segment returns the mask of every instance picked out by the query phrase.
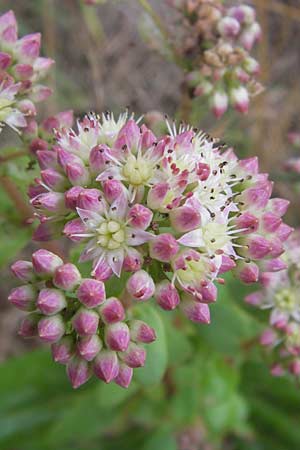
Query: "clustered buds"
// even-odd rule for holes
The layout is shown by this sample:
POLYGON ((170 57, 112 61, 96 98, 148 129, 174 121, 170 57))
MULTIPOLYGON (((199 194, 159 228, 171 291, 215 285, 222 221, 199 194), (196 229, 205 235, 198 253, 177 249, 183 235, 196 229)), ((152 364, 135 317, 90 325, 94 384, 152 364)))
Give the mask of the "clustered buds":
POLYGON ((285 253, 284 257, 285 267, 282 271, 272 273, 268 272, 262 273, 260 277, 260 282, 262 289, 249 294, 245 299, 247 303, 253 306, 268 310, 269 316, 269 324, 268 328, 264 330, 260 338, 260 345, 265 348, 270 359, 271 373, 275 376, 279 376, 284 375, 287 371, 298 378, 300 374, 300 305, 299 301, 300 287, 300 230, 296 229, 291 235, 285 243, 285 253))
POLYGON ((87 381, 93 373, 99 378, 107 383, 113 381, 123 387, 129 387, 133 373, 133 369, 144 365, 146 357, 146 352, 143 345, 153 342, 156 338, 155 331, 143 321, 126 319, 126 315, 123 305, 118 298, 107 298, 104 282, 92 278, 82 279, 81 275, 76 266, 70 263, 64 263, 60 257, 46 250, 41 249, 33 253, 31 261, 18 261, 12 265, 12 273, 24 284, 12 290, 9 296, 9 301, 20 310, 28 312, 20 325, 19 334, 26 338, 38 336, 41 341, 50 344, 54 361, 66 365, 67 373, 73 387, 77 388, 87 381))
MULTIPOLYGON (((260 71, 259 63, 250 54, 255 43, 260 39, 261 29, 256 20, 255 10, 251 7, 243 4, 232 7, 227 7, 219 0, 213 0, 209 2, 201 0, 194 1, 186 0, 173 1, 169 0, 170 5, 177 9, 181 16, 186 36, 182 47, 182 38, 175 46, 186 60, 190 68, 186 78, 188 84, 193 90, 193 96, 205 96, 209 98, 212 110, 217 118, 221 117, 226 111, 230 105, 240 113, 247 113, 249 105, 249 96, 258 94, 263 87, 255 80, 260 71)), ((176 34, 175 39, 178 35, 176 26, 176 34)))
POLYGON ((51 89, 39 83, 47 74, 54 61, 52 59, 39 56, 41 43, 41 37, 40 33, 29 34, 18 39, 18 25, 13 11, 10 11, 0 16, 0 67, 1 71, 0 80, 0 123, 4 123, 16 130, 20 129, 25 130, 31 126, 31 122, 36 114, 36 110, 35 103, 45 100, 51 93, 51 89))

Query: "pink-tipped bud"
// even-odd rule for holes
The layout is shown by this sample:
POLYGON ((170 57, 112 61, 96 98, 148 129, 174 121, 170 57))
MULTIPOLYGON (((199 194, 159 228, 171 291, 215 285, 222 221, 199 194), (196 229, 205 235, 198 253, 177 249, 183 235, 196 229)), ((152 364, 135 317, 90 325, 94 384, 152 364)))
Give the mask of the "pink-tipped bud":
POLYGON ((265 257, 269 254, 270 254, 271 248, 271 242, 263 237, 259 235, 249 235, 251 236, 244 238, 244 243, 247 247, 248 248, 242 250, 243 255, 252 259, 261 259, 265 257))
POLYGON ((77 201, 77 206, 82 209, 95 211, 96 212, 100 212, 104 210, 105 206, 102 193, 97 189, 82 189, 78 196, 77 201))
MULTIPOLYGON (((29 148, 32 154, 38 155, 36 154, 41 151, 41 152, 49 150, 48 149, 48 144, 45 140, 38 138, 36 138, 31 141, 29 148)), ((36 127, 36 133, 37 131, 38 124, 37 126, 36 121, 31 121, 30 128, 31 129, 27 131, 29 132, 30 130, 30 134, 34 135, 35 133, 35 129, 36 127)), ((41 164, 40 167, 42 168, 41 164)), ((47 168, 48 166, 44 167, 47 168)))
POLYGON ((78 197, 81 192, 82 192, 83 188, 80 186, 74 186, 65 193, 65 203, 66 207, 70 209, 75 210, 78 204, 78 197))
POLYGON ((38 150, 37 152, 36 150, 36 155, 40 168, 43 169, 56 168, 57 166, 57 159, 56 154, 54 151, 44 150, 38 150))
POLYGON ((23 281, 33 281, 34 279, 34 274, 32 262, 28 261, 18 260, 20 261, 16 261, 11 267, 11 270, 14 276, 20 280, 23 281))
POLYGON ((0 52, 0 68, 1 70, 5 70, 10 64, 12 60, 12 58, 8 53, 0 52))
POLYGON ((63 260, 58 256, 51 252, 43 249, 40 249, 32 254, 32 262, 35 272, 39 275, 43 277, 49 277, 53 275, 58 267, 59 267, 63 264, 63 260))
POLYGON ((30 78, 33 74, 33 67, 29 64, 16 64, 13 68, 13 73, 16 79, 19 80, 25 80, 30 78))
POLYGON ((217 119, 218 118, 222 117, 225 112, 227 111, 228 107, 228 97, 226 93, 221 91, 216 91, 213 96, 212 99, 212 110, 217 119))
POLYGON ((38 334, 38 323, 41 317, 40 315, 33 313, 34 314, 29 314, 21 321, 20 326, 18 332, 18 334, 24 338, 32 338, 37 336, 38 334))
POLYGON ((180 304, 180 308, 186 317, 190 320, 197 323, 208 324, 210 323, 210 313, 209 306, 205 303, 201 303, 195 300, 190 296, 185 295, 181 303, 180 304))
POLYGON ((52 93, 52 89, 47 86, 46 86, 39 84, 34 84, 32 88, 31 100, 34 102, 41 102, 46 100, 52 93))
POLYGON ((118 299, 114 297, 111 297, 106 300, 104 304, 99 307, 99 313, 103 322, 107 324, 112 324, 117 322, 122 321, 125 319, 125 313, 124 308, 122 304, 118 299))
POLYGON ((144 230, 149 227, 150 224, 152 220, 153 214, 150 210, 142 205, 138 204, 135 204, 130 210, 128 214, 128 218, 130 221, 131 226, 135 228, 142 229, 144 230))
POLYGON ((275 232, 279 228, 282 223, 282 219, 277 215, 271 212, 267 212, 263 214, 262 219, 262 225, 265 232, 271 233, 275 232))
POLYGON ((86 233, 86 228, 82 220, 80 218, 78 219, 74 219, 66 223, 66 224, 63 230, 63 234, 68 237, 71 241, 76 242, 80 242, 80 241, 85 238, 81 236, 82 234, 86 233))
POLYGON ((37 197, 33 198, 31 202, 34 207, 40 210, 45 212, 47 214, 52 213, 56 214, 65 213, 66 211, 64 199, 64 194, 57 192, 47 192, 49 193, 44 193, 37 196, 37 197))
POLYGON ((249 95, 247 89, 242 86, 240 86, 240 87, 232 89, 230 93, 230 98, 233 106, 238 112, 243 113, 247 113, 249 108, 249 95))
POLYGON ((96 263, 96 265, 94 269, 93 268, 92 276, 96 278, 97 280, 102 281, 106 281, 111 278, 112 274, 113 276, 113 272, 112 270, 107 264, 105 260, 103 260, 101 261, 96 263))
POLYGON ((102 350, 97 356, 94 361, 93 365, 93 369, 96 376, 105 382, 110 383, 118 375, 119 369, 119 364, 117 355, 115 352, 108 350, 102 350))
POLYGON ((159 235, 149 242, 149 251, 151 258, 156 259, 163 262, 169 262, 173 256, 175 256, 179 249, 179 245, 176 240, 172 235, 168 233, 164 233, 159 235))
POLYGON ((64 190, 68 184, 68 182, 66 179, 66 177, 52 168, 51 168, 46 169, 41 171, 41 176, 43 183, 47 185, 50 189, 57 190, 64 190))
POLYGON ((257 217, 250 213, 250 212, 246 211, 240 215, 236 218, 235 222, 237 229, 240 229, 242 234, 247 234, 255 232, 258 229, 259 225, 259 221, 257 217))
POLYGON ((124 186, 120 181, 112 179, 113 180, 106 180, 102 182, 102 187, 106 200, 110 203, 114 202, 119 196, 123 194, 124 190, 124 186))
POLYGON ((126 286, 128 293, 136 300, 141 301, 145 301, 151 298, 155 291, 155 285, 153 280, 149 274, 145 270, 141 270, 134 273, 128 280, 126 286))
POLYGON ((12 290, 8 298, 9 302, 19 309, 25 311, 31 311, 35 309, 35 301, 37 297, 37 293, 35 288, 33 286, 29 285, 23 285, 12 290))
POLYGON ((54 275, 53 280, 54 285, 60 289, 68 291, 72 291, 77 287, 81 280, 81 275, 79 271, 75 265, 70 263, 66 263, 68 264, 64 264, 57 268, 54 275))
POLYGON ((100 305, 104 302, 106 297, 105 292, 105 287, 104 282, 93 279, 84 279, 80 285, 77 291, 77 296, 80 302, 88 308, 94 308, 100 305))
POLYGON ((264 295, 263 295, 262 291, 256 291, 252 293, 247 295, 245 298, 245 302, 250 305, 253 306, 260 306, 264 299, 264 295))
POLYGON ((75 356, 68 362, 67 367, 67 372, 68 378, 69 378, 73 388, 76 389, 88 381, 91 375, 91 371, 88 362, 76 356, 75 356))
POLYGON ((183 233, 190 231, 198 227, 201 223, 201 215, 199 211, 190 205, 186 205, 172 210, 169 215, 172 227, 176 231, 183 233))
POLYGON ((201 302, 206 303, 211 303, 216 301, 217 297, 217 289, 213 282, 204 281, 198 289, 198 293, 200 294, 201 302))
POLYGON ((276 272, 287 269, 287 265, 282 259, 278 258, 273 258, 275 259, 263 260, 258 263, 261 270, 261 271, 270 272, 276 272))
POLYGON ((83 165, 82 161, 79 157, 68 151, 58 146, 55 146, 54 148, 57 155, 57 161, 64 171, 66 171, 67 165, 77 164, 82 165, 83 165))
POLYGON ((57 222, 47 221, 40 223, 34 231, 33 234, 32 239, 37 242, 46 242, 53 239, 57 237, 59 237, 61 230, 61 226, 62 225, 57 222))
POLYGON ((138 251, 133 248, 129 248, 123 262, 123 270, 127 272, 135 272, 141 269, 143 264, 143 259, 142 255, 138 251))
POLYGON ((110 162, 110 158, 111 152, 110 148, 103 144, 93 147, 90 153, 89 159, 89 163, 92 173, 93 171, 96 175, 103 171, 108 167, 108 163, 110 162))
POLYGON ((279 198, 273 198, 269 200, 268 207, 271 211, 281 217, 287 212, 288 207, 290 203, 288 200, 279 198))
POLYGON ((43 314, 47 315, 51 315, 56 314, 62 310, 67 306, 67 302, 65 296, 60 290, 56 289, 42 289, 39 294, 37 301, 37 307, 43 314))
POLYGON ((73 356, 74 354, 74 342, 72 337, 70 336, 66 336, 57 342, 52 344, 51 347, 52 356, 54 361, 61 364, 67 364, 73 356))
POLYGON ((90 180, 90 176, 88 171, 83 164, 75 163, 70 163, 72 164, 67 164, 66 169, 66 174, 68 178, 72 185, 77 186, 84 186, 88 184, 90 180))
POLYGON ((240 30, 240 25, 238 21, 233 17, 223 17, 218 23, 217 28, 222 37, 229 38, 233 38, 237 36, 240 30))
POLYGON ((119 355, 121 359, 125 362, 125 364, 132 368, 136 368, 144 366, 146 358, 146 350, 142 347, 132 342, 129 345, 127 350, 119 355))
POLYGON ((39 56, 40 47, 41 43, 41 34, 39 33, 33 33, 35 34, 30 34, 26 35, 20 39, 18 41, 17 46, 17 50, 21 60, 26 61, 32 61, 39 56))
POLYGON ((180 302, 180 298, 177 290, 169 281, 165 280, 156 285, 155 294, 155 298, 160 307, 164 309, 165 310, 171 310, 175 309, 180 302))
POLYGON ((150 343, 156 340, 156 334, 154 329, 144 322, 140 320, 132 320, 129 325, 130 331, 130 337, 132 341, 144 343, 150 343))
POLYGON ((226 255, 222 255, 222 262, 218 272, 219 276, 220 275, 229 271, 230 271, 236 267, 236 264, 234 260, 228 256, 226 255))
POLYGON ((91 335, 93 336, 89 336, 81 337, 77 344, 77 350, 81 357, 87 361, 92 361, 102 349, 102 342, 98 335, 91 335))
POLYGON ((276 231, 276 233, 277 237, 283 242, 285 242, 293 231, 294 231, 294 229, 288 225, 282 222, 276 231))
POLYGON ((234 271, 240 279, 242 281, 246 284, 251 284, 257 282, 259 278, 259 270, 258 266, 254 263, 248 263, 243 261, 239 261, 236 268, 235 267, 234 271))
POLYGON ((273 329, 266 329, 262 334, 260 337, 260 344, 263 346, 273 346, 275 343, 277 339, 277 336, 273 329))
POLYGON ((256 22, 254 22, 243 31, 240 36, 240 41, 243 47, 248 51, 250 51, 256 42, 260 39, 261 35, 261 29, 260 25, 256 22))
POLYGON ((124 388, 128 388, 131 382, 133 374, 133 369, 125 364, 124 363, 120 363, 122 364, 119 364, 119 371, 117 376, 115 377, 114 382, 120 386, 124 388))
POLYGON ((38 326, 38 333, 40 338, 43 342, 50 343, 54 343, 60 340, 65 332, 65 325, 63 320, 60 315, 53 315, 55 316, 44 317, 39 321, 38 326))
POLYGON ((128 326, 123 322, 119 322, 105 326, 105 342, 108 348, 115 351, 119 351, 123 352, 123 351, 127 350, 129 344, 130 338, 130 334, 128 326))
POLYGON ((72 324, 77 333, 81 336, 87 336, 96 334, 97 332, 99 321, 99 315, 95 311, 84 308, 80 308, 76 313, 72 320, 72 324))

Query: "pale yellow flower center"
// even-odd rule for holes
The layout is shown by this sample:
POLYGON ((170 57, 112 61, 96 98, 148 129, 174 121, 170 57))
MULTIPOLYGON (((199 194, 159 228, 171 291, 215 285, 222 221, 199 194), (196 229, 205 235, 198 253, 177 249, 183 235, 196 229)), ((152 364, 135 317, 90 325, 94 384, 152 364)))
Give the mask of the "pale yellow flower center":
POLYGON ((108 220, 110 221, 105 221, 101 223, 101 224, 97 229, 98 237, 97 242, 100 246, 109 250, 113 250, 117 249, 121 247, 125 240, 125 232, 122 226, 117 222, 113 220, 108 220))
POLYGON ((145 185, 150 180, 153 175, 153 166, 151 162, 146 160, 142 156, 138 155, 137 157, 131 154, 127 158, 126 164, 124 165, 122 173, 126 181, 130 184, 136 186, 145 185))

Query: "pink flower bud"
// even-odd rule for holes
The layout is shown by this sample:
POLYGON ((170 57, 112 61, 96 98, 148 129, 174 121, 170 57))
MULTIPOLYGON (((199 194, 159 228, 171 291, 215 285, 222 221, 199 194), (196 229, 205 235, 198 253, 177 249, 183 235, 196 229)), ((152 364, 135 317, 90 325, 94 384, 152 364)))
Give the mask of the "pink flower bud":
POLYGON ((41 102, 46 100, 52 93, 52 89, 46 86, 38 84, 34 84, 32 90, 31 96, 30 96, 32 101, 35 102, 41 102))
POLYGON ((114 145, 116 149, 122 149, 126 144, 127 148, 132 149, 137 148, 138 144, 140 140, 140 129, 139 127, 133 119, 129 119, 122 128, 119 133, 116 141, 114 145))
POLYGON ((132 342, 128 345, 128 349, 124 352, 120 353, 120 357, 125 364, 132 368, 136 368, 144 366, 146 358, 146 350, 142 347, 132 342))
POLYGON ((147 205, 153 210, 160 210, 164 200, 166 196, 170 189, 170 187, 168 183, 158 183, 150 189, 148 193, 147 201, 147 205))
POLYGON ((149 227, 150 224, 152 220, 153 214, 150 210, 142 205, 138 204, 135 204, 130 210, 128 214, 128 218, 132 227, 144 230, 149 227))
POLYGON ((73 388, 76 389, 88 381, 91 375, 91 371, 88 362, 83 359, 80 358, 75 356, 68 362, 67 367, 67 374, 69 378, 73 388))
POLYGON ((264 299, 264 296, 262 292, 260 291, 256 291, 252 293, 247 295, 245 298, 245 302, 250 305, 255 306, 260 306, 264 299))
POLYGON ((61 364, 67 364, 73 356, 74 354, 74 344, 73 340, 71 336, 66 336, 57 342, 52 344, 51 347, 52 356, 54 361, 61 364))
POLYGON ((254 45, 261 37, 261 30, 260 25, 256 22, 254 22, 241 33, 240 37, 240 41, 245 50, 250 51, 254 45))
POLYGON ((238 162, 239 167, 241 167, 248 175, 249 173, 253 175, 258 174, 259 169, 258 162, 258 158, 256 157, 253 157, 249 158, 243 159, 238 162))
POLYGON ((47 221, 40 223, 34 231, 32 239, 35 241, 40 242, 46 242, 60 236, 61 228, 61 224, 57 222, 47 221))
POLYGON ((149 274, 145 270, 141 270, 134 273, 128 280, 126 286, 128 292, 135 300, 143 301, 147 300, 152 297, 155 291, 155 285, 153 280, 149 274))
POLYGON ((175 309, 180 302, 180 298, 177 290, 169 281, 165 280, 156 285, 155 294, 155 298, 160 307, 164 309, 165 310, 171 310, 175 309))
POLYGON ((132 341, 144 343, 150 343, 156 340, 156 334, 154 329, 144 322, 140 320, 132 320, 129 325, 130 329, 130 336, 132 341))
POLYGON ((233 38, 237 36, 240 30, 240 26, 239 21, 232 17, 223 17, 218 23, 217 28, 222 37, 229 38, 233 38))
POLYGON ((92 172, 96 174, 98 174, 106 169, 110 160, 111 152, 110 148, 103 144, 93 147, 90 153, 89 160, 89 164, 92 172))
MULTIPOLYGON (((33 66, 35 74, 38 74, 39 79, 40 79, 46 76, 48 71, 54 63, 55 62, 53 59, 49 58, 42 57, 37 57, 33 63, 33 66)), ((69 125, 72 126, 72 123, 69 125)))
POLYGON ((59 128, 66 127, 64 128, 68 128, 72 127, 74 120, 74 114, 73 110, 65 110, 67 111, 62 111, 56 114, 56 116, 55 116, 58 120, 59 124, 59 128))
POLYGON ((44 342, 51 343, 55 343, 61 339, 65 332, 65 325, 63 320, 60 315, 52 315, 54 316, 45 317, 41 318, 38 324, 38 332, 40 339, 44 342))
POLYGON ((143 264, 143 258, 139 251, 138 251, 133 248, 129 248, 123 262, 123 270, 127 272, 135 272, 141 269, 143 264))
POLYGON ((108 350, 102 350, 96 357, 93 364, 93 369, 96 376, 107 383, 110 383, 117 376, 119 371, 119 367, 118 358, 116 352, 108 350))
POLYGON ((70 209, 75 210, 78 204, 78 198, 83 189, 81 186, 75 186, 68 190, 65 194, 65 203, 66 207, 70 209))
POLYGON ((35 116, 36 114, 36 108, 34 104, 30 100, 26 99, 25 99, 21 101, 20 101, 18 105, 19 109, 22 113, 28 117, 31 116, 35 116))
POLYGON ((13 43, 16 42, 17 38, 17 24, 16 19, 14 14, 11 10, 7 12, 0 16, 0 33, 1 39, 5 42, 13 43))
POLYGON ((222 255, 222 261, 218 274, 220 275, 229 271, 230 271, 236 267, 236 264, 234 260, 228 256, 226 255, 222 255))
POLYGON ((107 264, 105 260, 103 260, 101 261, 96 263, 96 265, 94 269, 93 268, 92 276, 96 278, 97 280, 102 281, 106 281, 111 278, 112 274, 113 276, 113 272, 112 270, 107 264))
POLYGON ((130 339, 130 334, 128 326, 123 322, 118 322, 113 324, 105 326, 105 342, 108 348, 115 351, 121 351, 121 352, 125 351, 128 347, 130 339))
POLYGON ((179 249, 179 245, 176 240, 172 235, 168 233, 158 235, 149 242, 149 251, 151 258, 156 259, 163 262, 169 262, 173 256, 175 256, 179 249))
POLYGON ((105 292, 105 287, 104 282, 93 279, 84 279, 80 285, 77 291, 77 296, 80 302, 84 304, 88 308, 93 308, 100 305, 104 302, 106 297, 105 292))
POLYGON ((288 322, 289 316, 286 312, 280 311, 276 309, 274 309, 271 314, 270 319, 270 325, 271 325, 278 329, 283 329, 287 326, 288 322))
POLYGON ((33 67, 29 64, 16 64, 13 68, 13 73, 16 79, 19 80, 25 80, 31 78, 33 74, 33 67))
POLYGON ((116 200, 119 196, 123 194, 124 190, 124 186, 123 185, 120 181, 112 179, 113 180, 106 180, 102 182, 102 187, 106 200, 110 203, 111 203, 116 200))
POLYGON ((72 320, 72 324, 77 333, 81 336, 87 336, 96 334, 97 332, 99 321, 99 315, 95 311, 84 308, 80 308, 76 313, 72 320))
POLYGON ((285 372, 283 367, 279 364, 274 364, 271 368, 271 375, 276 377, 280 377, 284 375, 285 372))
POLYGON ((180 308, 187 318, 192 321, 197 323, 210 324, 210 313, 209 306, 205 303, 201 303, 197 301, 193 300, 193 297, 185 295, 181 303, 180 304, 180 308))
POLYGON ((262 219, 262 225, 265 232, 271 233, 275 232, 279 228, 282 223, 282 219, 278 216, 275 214, 271 212, 267 212, 263 214, 262 219))
POLYGON ((28 314, 21 322, 19 329, 18 334, 24 338, 29 338, 36 337, 38 334, 38 320, 39 322, 41 316, 37 314, 33 313, 35 314, 28 314))
POLYGON ((57 156, 57 160, 58 164, 62 167, 65 172, 68 165, 76 164, 83 165, 82 161, 79 157, 68 151, 58 146, 55 146, 54 148, 56 152, 57 156))
POLYGON ((125 313, 124 308, 122 304, 118 299, 114 297, 111 297, 106 300, 104 304, 99 307, 99 313, 103 322, 107 324, 111 324, 116 322, 123 321, 125 318, 125 313))
POLYGON ((198 227, 201 223, 201 216, 200 212, 191 205, 184 205, 184 206, 171 210, 169 215, 171 224, 175 231, 183 233, 190 231, 198 227))
POLYGON ((53 253, 43 249, 40 249, 32 254, 32 261, 33 267, 36 273, 41 276, 45 277, 49 277, 53 275, 58 267, 63 264, 63 260, 58 256, 53 253))
POLYGON ((117 376, 115 377, 114 382, 120 386, 127 389, 131 382, 133 374, 133 369, 125 364, 121 363, 119 366, 119 371, 117 376))
POLYGON ((237 266, 234 270, 234 271, 237 275, 245 284, 249 284, 257 282, 259 277, 259 270, 258 266, 254 263, 246 263, 243 261, 239 261, 237 266))
POLYGON ((39 294, 37 301, 37 306, 41 313, 47 315, 51 315, 56 314, 65 308, 67 305, 66 299, 64 295, 60 290, 56 289, 42 289, 39 294))
POLYGON ((276 259, 264 260, 266 261, 263 260, 259 262, 259 266, 262 271, 269 272, 276 272, 287 269, 287 265, 284 261, 279 258, 274 258, 276 259))
POLYGON ((77 206, 82 209, 91 210, 97 212, 102 212, 105 208, 105 204, 103 200, 103 196, 101 192, 97 189, 82 189, 79 194, 77 198, 77 206))
POLYGON ((33 198, 31 202, 34 207, 49 214, 54 213, 56 214, 65 213, 66 211, 64 199, 64 195, 62 193, 56 192, 51 192, 47 193, 41 194, 34 198, 33 198))
POLYGON ((213 94, 212 101, 212 110, 217 119, 218 118, 222 117, 225 112, 227 111, 228 107, 228 97, 226 93, 221 91, 217 91, 213 94))
POLYGON ((273 258, 277 258, 283 254, 284 252, 283 244, 281 240, 275 237, 272 237, 270 252, 268 256, 273 258))
POLYGON ((203 281, 198 289, 198 293, 199 293, 201 298, 201 302, 206 303, 211 303, 216 301, 217 297, 217 289, 213 282, 203 281))
MULTIPOLYGON (((48 149, 48 144, 45 140, 38 138, 36 138, 31 141, 29 148, 31 152, 32 153, 37 155, 38 151, 47 151, 48 149)), ((31 123, 35 123, 35 121, 31 123)), ((47 168, 48 166, 44 167, 47 168)), ((42 168, 41 165, 40 167, 42 168)))
POLYGON ((54 275, 53 280, 54 285, 59 288, 68 291, 72 291, 80 283, 81 279, 81 275, 79 271, 76 266, 70 263, 66 263, 68 264, 64 264, 57 268, 54 275))
POLYGON ((265 329, 260 338, 260 344, 263 346, 273 346, 275 343, 277 339, 277 336, 273 329, 265 329))
POLYGON ((11 64, 12 58, 8 53, 0 52, 0 69, 3 70, 4 70, 11 64))
POLYGON ((245 237, 244 242, 244 243, 247 247, 248 248, 242 251, 244 255, 245 256, 249 257, 252 259, 261 259, 265 257, 270 253, 271 249, 271 242, 263 237, 259 235, 250 235, 249 237, 245 237))
POLYGON ((276 233, 277 237, 283 242, 285 242, 293 231, 294 231, 294 229, 286 224, 283 223, 282 222, 276 231, 276 233))
POLYGON ((75 163, 71 163, 73 164, 67 164, 66 169, 66 174, 68 178, 72 185, 77 186, 83 186, 88 184, 90 179, 89 173, 87 169, 85 168, 83 164, 75 163))
POLYGON ((77 344, 77 349, 81 357, 87 361, 92 361, 102 349, 102 342, 98 335, 91 335, 93 336, 89 336, 81 337, 77 344))
POLYGON ((242 86, 240 86, 240 87, 232 89, 230 93, 230 98, 234 108, 239 112, 242 113, 247 113, 249 108, 249 95, 247 89, 242 86))
POLYGON ((25 311, 33 311, 35 308, 35 301, 37 297, 37 293, 35 288, 31 285, 24 285, 13 289, 8 297, 9 302, 19 309, 25 311))
POLYGON ((38 150, 35 152, 39 165, 41 169, 56 168, 57 166, 57 161, 56 152, 52 151, 46 149, 44 150, 38 150))
POLYGON ((21 60, 26 61, 31 61, 38 57, 40 49, 41 39, 41 34, 39 33, 35 33, 33 34, 29 34, 25 36, 18 40, 17 49, 21 60))
POLYGON ((86 228, 82 220, 80 218, 78 219, 74 219, 66 223, 66 224, 63 230, 63 234, 64 234, 71 240, 75 242, 80 242, 80 241, 85 238, 80 236, 76 236, 77 234, 81 235, 85 233, 86 233, 86 228))
POLYGON ((20 261, 16 261, 11 267, 11 270, 14 276, 20 280, 23 281, 33 281, 34 277, 33 267, 32 262, 28 261, 18 260, 20 261))
POLYGON ((243 230, 242 232, 243 234, 254 233, 252 232, 258 231, 257 230, 259 226, 259 221, 257 217, 250 213, 250 212, 246 211, 236 218, 235 223, 237 229, 243 230))
POLYGON ((42 170, 41 173, 41 177, 45 185, 46 184, 50 189, 57 190, 64 190, 68 184, 66 177, 52 168, 47 168, 49 169, 42 170))

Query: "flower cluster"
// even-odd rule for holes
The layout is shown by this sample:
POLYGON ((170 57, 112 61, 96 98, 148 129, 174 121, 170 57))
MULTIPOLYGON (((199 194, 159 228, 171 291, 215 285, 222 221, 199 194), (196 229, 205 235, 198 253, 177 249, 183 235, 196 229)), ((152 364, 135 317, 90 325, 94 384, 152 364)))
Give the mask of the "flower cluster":
POLYGON ((190 69, 187 77, 187 81, 195 96, 207 96, 210 100, 212 109, 216 117, 221 117, 231 104, 238 112, 244 113, 248 111, 249 103, 249 96, 259 93, 263 87, 255 80, 260 70, 259 64, 250 54, 251 50, 261 35, 261 29, 256 20, 255 10, 246 4, 227 8, 220 0, 214 0, 209 2, 201 0, 170 0, 169 3, 175 7, 183 18, 186 31, 186 36, 181 52, 183 56, 189 63, 190 69))
MULTIPOLYGON (((267 175, 259 172, 256 158, 239 160, 231 149, 225 149, 207 135, 182 125, 178 131, 174 125, 168 124, 168 134, 158 137, 147 127, 125 113, 116 120, 112 114, 106 113, 99 117, 90 114, 77 124, 78 130, 64 128, 56 132, 56 144, 50 149, 37 150, 36 155, 41 169, 40 176, 29 190, 31 202, 40 221, 34 235, 35 240, 44 241, 64 235, 82 249, 79 262, 90 262, 91 285, 115 280, 117 286, 119 277, 127 278, 126 286, 118 296, 127 304, 146 301, 154 297, 158 305, 165 310, 173 310, 178 306, 186 317, 197 323, 210 323, 209 304, 217 300, 217 283, 223 283, 222 274, 231 270, 246 284, 258 281, 260 270, 276 271, 286 267, 280 257, 283 252, 283 243, 292 230, 281 219, 289 203, 281 199, 270 199, 272 185, 267 175)), ((53 278, 54 286, 62 288, 53 278)), ((80 295, 80 288, 74 297, 80 295)))
POLYGON ((67 373, 73 387, 77 388, 88 380, 93 373, 99 378, 107 383, 113 381, 123 387, 128 387, 131 381, 133 369, 144 365, 146 352, 141 344, 153 342, 156 338, 155 331, 144 322, 137 320, 127 320, 123 305, 120 300, 114 297, 106 298, 105 286, 103 282, 95 279, 83 279, 75 264, 64 263, 60 257, 46 250, 41 249, 32 254, 32 261, 17 261, 12 267, 13 274, 24 284, 12 290, 8 300, 15 306, 21 310, 29 312, 23 320, 20 327, 19 334, 26 338, 38 336, 42 342, 50 343, 54 361, 66 365, 67 373))
POLYGON ((0 123, 4 123, 16 130, 25 128, 29 118, 36 116, 36 110, 35 103, 45 100, 51 93, 51 89, 44 85, 40 84, 40 80, 45 77, 47 73, 54 61, 49 58, 40 57, 41 34, 37 33, 27 35, 18 39, 18 28, 15 16, 12 10, 8 12, 0 16, 0 123))
POLYGON ((260 340, 261 345, 267 349, 272 361, 271 372, 274 376, 279 376, 284 374, 287 370, 292 374, 298 377, 300 374, 300 267, 300 230, 296 229, 286 242, 284 259, 286 264, 286 269, 277 273, 263 273, 260 280, 262 289, 251 294, 246 297, 246 301, 250 304, 270 311, 269 318, 269 326, 262 334, 260 340))

